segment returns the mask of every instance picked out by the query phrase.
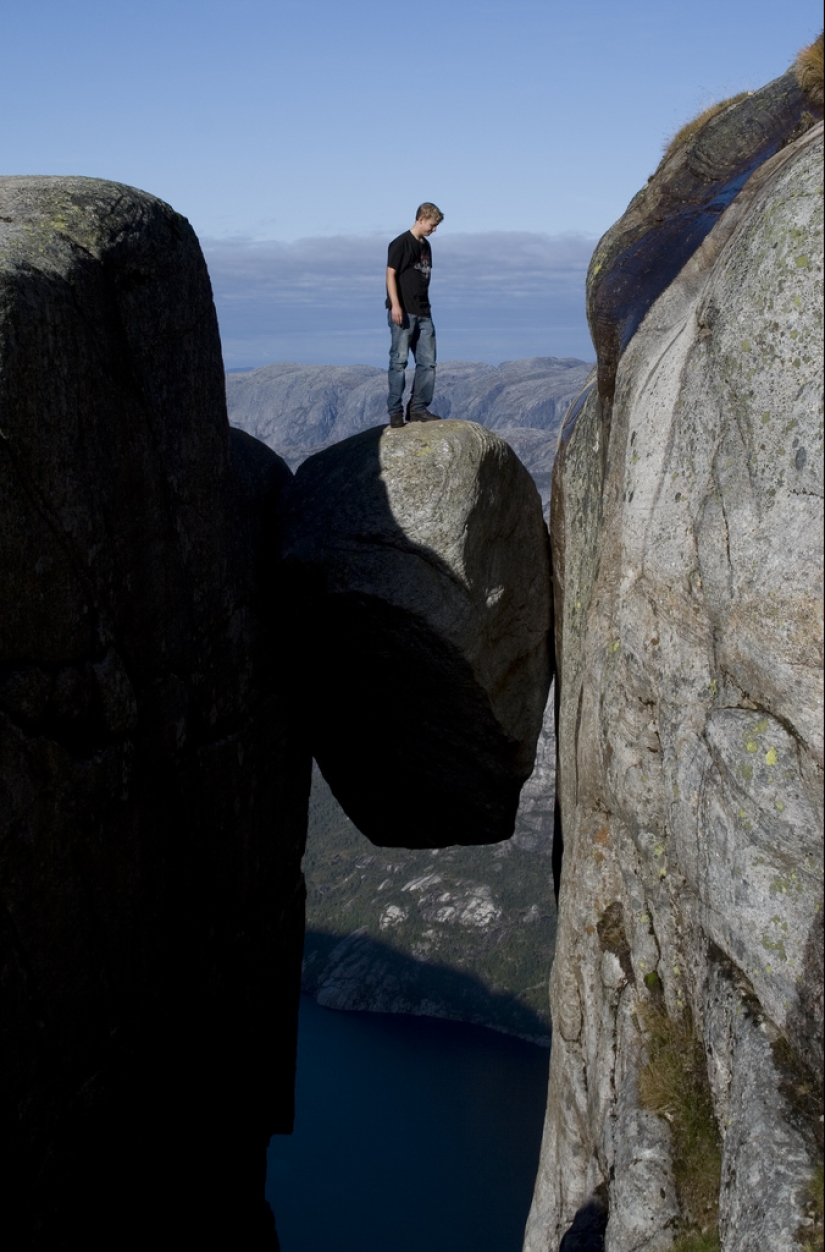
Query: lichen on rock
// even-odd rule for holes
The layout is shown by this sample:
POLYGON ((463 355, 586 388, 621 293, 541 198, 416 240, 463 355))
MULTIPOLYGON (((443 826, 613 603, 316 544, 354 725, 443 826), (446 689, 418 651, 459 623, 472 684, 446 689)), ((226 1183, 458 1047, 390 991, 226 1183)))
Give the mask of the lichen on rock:
MULTIPOLYGON (((600 1185, 609 1193, 606 1245, 612 1252, 670 1248, 685 1216, 673 1208, 668 1122, 641 1107, 636 1086, 650 1046, 640 1008, 653 1001, 673 1022, 691 1020, 705 1053, 723 1154, 719 1207, 722 1252, 747 1252, 761 1246, 756 1218, 771 1197, 770 1247, 793 1252, 817 1155, 817 1104, 812 1096, 807 1124, 789 1114, 770 1041, 782 1040, 805 1072, 819 1072, 822 1055, 822 197, 822 123, 790 140, 754 171, 677 274, 653 273, 659 291, 618 353, 603 360, 616 386, 584 393, 574 422, 566 423, 555 466, 551 526, 556 587, 561 824, 564 840, 556 956, 550 983, 554 1037, 545 1143, 525 1245, 526 1252, 557 1248, 600 1185), (632 1184, 633 1171, 656 1159, 663 1173, 660 1187, 632 1184)), ((595 256, 614 256, 615 233, 595 256)))

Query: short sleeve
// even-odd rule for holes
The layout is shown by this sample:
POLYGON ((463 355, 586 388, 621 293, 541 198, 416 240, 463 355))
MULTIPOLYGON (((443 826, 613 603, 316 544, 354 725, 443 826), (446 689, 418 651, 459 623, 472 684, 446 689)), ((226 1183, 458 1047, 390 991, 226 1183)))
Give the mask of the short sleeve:
POLYGON ((388 248, 388 253, 387 266, 399 273, 403 270, 405 259, 405 237, 402 235, 391 242, 388 248))

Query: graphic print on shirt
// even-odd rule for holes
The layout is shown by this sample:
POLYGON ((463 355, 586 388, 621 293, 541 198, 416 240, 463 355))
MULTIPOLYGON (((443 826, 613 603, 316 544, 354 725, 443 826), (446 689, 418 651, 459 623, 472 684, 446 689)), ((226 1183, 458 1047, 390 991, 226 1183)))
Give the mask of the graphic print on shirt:
POLYGON ((425 283, 429 285, 431 269, 430 257, 428 251, 422 251, 419 261, 415 263, 414 268, 421 272, 423 278, 425 283))

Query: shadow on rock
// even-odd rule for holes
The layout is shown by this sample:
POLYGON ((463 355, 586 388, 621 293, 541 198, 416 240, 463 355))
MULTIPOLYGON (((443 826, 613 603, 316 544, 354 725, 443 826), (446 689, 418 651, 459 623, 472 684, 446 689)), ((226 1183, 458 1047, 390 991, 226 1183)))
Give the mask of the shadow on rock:
POLYGON ((404 847, 495 843, 512 835, 521 787, 531 772, 552 670, 549 642, 552 619, 548 541, 538 494, 525 468, 504 441, 476 424, 446 420, 434 427, 374 428, 321 452, 301 465, 292 488, 283 556, 295 614, 295 657, 307 679, 305 712, 314 754, 337 799, 361 831, 378 844, 404 847))
POLYGON ((262 1199, 266 1144, 272 1133, 292 1125, 294 1064, 304 912, 301 870, 310 777, 310 755, 294 729, 292 675, 285 671, 267 573, 289 471, 272 451, 227 427, 218 327, 206 268, 191 226, 167 205, 139 191, 92 178, 0 178, 0 558, 5 590, 0 624, 0 1158, 5 1246, 24 1251, 153 1247, 161 1230, 168 1245, 277 1249, 271 1213, 262 1199))
POLYGON ((607 1206, 598 1194, 580 1208, 563 1238, 558 1252, 604 1252, 606 1231, 609 1213, 607 1206))

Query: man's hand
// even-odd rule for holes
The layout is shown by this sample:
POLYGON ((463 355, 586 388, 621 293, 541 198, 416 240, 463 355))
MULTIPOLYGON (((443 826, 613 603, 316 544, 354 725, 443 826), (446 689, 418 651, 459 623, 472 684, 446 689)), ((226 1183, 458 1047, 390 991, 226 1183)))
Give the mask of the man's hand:
POLYGON ((387 267, 386 276, 387 290, 390 301, 390 305, 391 319, 394 324, 400 326, 403 324, 404 312, 399 300, 396 271, 392 267, 387 267))

